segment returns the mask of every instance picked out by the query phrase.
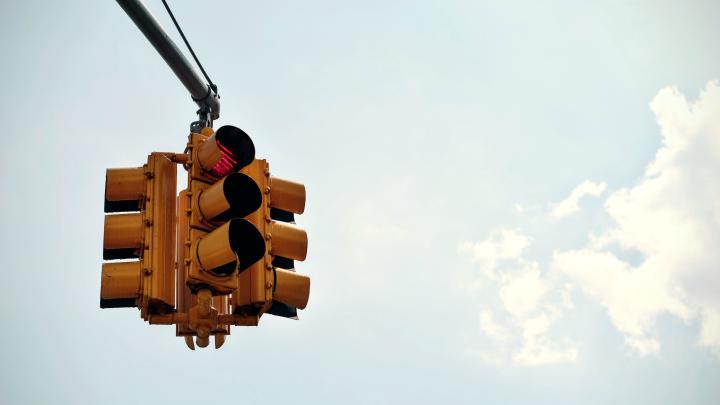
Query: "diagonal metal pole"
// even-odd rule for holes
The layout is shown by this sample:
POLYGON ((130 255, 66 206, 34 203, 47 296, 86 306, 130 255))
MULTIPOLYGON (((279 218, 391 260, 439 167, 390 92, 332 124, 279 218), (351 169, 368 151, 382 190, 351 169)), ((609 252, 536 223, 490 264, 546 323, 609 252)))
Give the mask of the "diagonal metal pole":
POLYGON ((117 0, 117 2, 154 47, 189 92, 192 98, 200 108, 200 122, 205 121, 204 125, 212 127, 212 120, 218 119, 220 110, 219 97, 194 69, 150 12, 143 4, 141 0, 117 0))

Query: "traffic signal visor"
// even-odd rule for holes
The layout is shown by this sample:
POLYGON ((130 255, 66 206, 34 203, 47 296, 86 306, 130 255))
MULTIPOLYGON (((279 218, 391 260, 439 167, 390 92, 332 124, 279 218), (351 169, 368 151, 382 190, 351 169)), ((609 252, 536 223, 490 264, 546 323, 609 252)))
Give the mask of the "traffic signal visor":
POLYGON ((239 218, 235 218, 198 240, 193 250, 196 262, 202 270, 208 271, 217 276, 228 276, 236 270, 242 271, 263 257, 265 246, 263 238, 254 226, 246 220, 239 218))

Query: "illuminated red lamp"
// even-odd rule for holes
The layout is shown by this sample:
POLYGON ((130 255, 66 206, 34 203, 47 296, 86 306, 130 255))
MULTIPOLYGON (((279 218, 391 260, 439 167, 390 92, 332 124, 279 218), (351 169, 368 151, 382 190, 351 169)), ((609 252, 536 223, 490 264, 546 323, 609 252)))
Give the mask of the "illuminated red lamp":
POLYGON ((242 130, 229 124, 220 128, 209 138, 201 144, 198 153, 198 160, 203 169, 212 175, 220 178, 238 171, 253 161, 255 157, 255 150, 254 145, 250 137, 242 130))

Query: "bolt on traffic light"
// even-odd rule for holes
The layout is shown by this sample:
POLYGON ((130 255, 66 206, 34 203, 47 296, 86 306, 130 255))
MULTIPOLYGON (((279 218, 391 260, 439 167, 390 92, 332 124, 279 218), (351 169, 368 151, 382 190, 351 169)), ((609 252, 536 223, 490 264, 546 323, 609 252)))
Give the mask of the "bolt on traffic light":
POLYGON ((107 260, 102 266, 100 308, 128 307, 139 307, 143 318, 147 319, 148 315, 168 313, 174 311, 175 297, 175 217, 176 165, 162 154, 154 153, 148 157, 147 164, 142 167, 130 168, 108 169, 106 175, 105 202, 105 219, 103 249, 103 259, 107 260))

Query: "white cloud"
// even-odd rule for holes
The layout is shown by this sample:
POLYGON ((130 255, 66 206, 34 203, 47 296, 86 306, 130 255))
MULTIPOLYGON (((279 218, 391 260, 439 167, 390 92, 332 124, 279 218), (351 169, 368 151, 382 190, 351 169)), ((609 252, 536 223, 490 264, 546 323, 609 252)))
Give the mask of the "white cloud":
POLYGON ((561 304, 564 309, 573 309, 574 305, 571 295, 573 288, 572 284, 566 283, 560 292, 561 296, 561 304))
POLYGON ((720 293, 720 213, 720 89, 717 82, 710 82, 695 103, 689 103, 676 88, 667 88, 660 91, 650 105, 657 118, 662 134, 662 146, 636 186, 614 192, 606 200, 605 207, 615 225, 609 232, 591 239, 589 249, 555 253, 553 267, 571 278, 588 294, 598 299, 607 310, 613 323, 625 336, 627 345, 643 356, 660 351, 660 344, 653 329, 659 315, 667 313, 688 322, 698 316, 701 323, 699 343, 720 354, 720 293), (636 267, 619 259, 608 250, 614 246, 641 253, 644 258, 636 267))
POLYGON ((510 277, 499 290, 499 296, 504 306, 509 313, 519 317, 524 315, 534 310, 547 291, 548 289, 547 283, 541 278, 540 271, 536 263, 529 263, 526 267, 510 277))
MULTIPOLYGON (((699 323, 698 345, 720 356, 720 188, 720 84, 710 81, 695 103, 691 103, 675 88, 662 89, 650 104, 662 132, 662 145, 642 176, 634 186, 613 191, 605 201, 604 208, 612 222, 600 232, 590 230, 586 248, 553 252, 549 271, 543 272, 537 261, 523 255, 531 239, 517 230, 496 230, 484 241, 462 244, 459 250, 468 255, 485 270, 481 288, 466 291, 470 294, 486 294, 486 305, 495 307, 497 318, 488 312, 481 316, 480 329, 517 364, 532 365, 574 361, 578 352, 573 344, 549 339, 551 326, 574 308, 569 292, 574 288, 595 300, 605 309, 614 327, 624 336, 626 348, 641 357, 660 353, 662 345, 656 324, 659 316, 670 315, 688 324, 699 323), (634 262, 623 259, 626 253, 633 253, 634 262)), ((551 215, 558 219, 579 211, 579 200, 585 196, 601 196, 607 184, 587 181, 575 188, 567 199, 555 205, 551 215)))
POLYGON ((659 340, 655 338, 633 337, 626 337, 625 344, 637 354, 641 357, 643 357, 654 354, 658 354, 660 350, 660 344, 659 340))
POLYGON ((563 218, 578 212, 580 210, 579 203, 583 197, 588 196, 598 197, 603 193, 606 188, 606 183, 597 183, 587 180, 575 188, 566 199, 554 205, 553 211, 551 212, 551 216, 557 218, 563 218))
POLYGON ((481 333, 490 338, 493 348, 491 352, 481 351, 475 354, 485 361, 497 364, 511 361, 519 365, 533 366, 573 361, 577 358, 577 350, 570 344, 560 345, 548 336, 550 326, 562 317, 563 309, 572 307, 566 288, 561 288, 559 293, 553 289, 554 280, 548 280, 542 273, 537 262, 527 261, 520 256, 531 241, 527 236, 515 230, 501 229, 492 232, 487 239, 474 243, 467 242, 460 245, 459 251, 471 257, 473 261, 480 265, 481 275, 466 284, 473 287, 464 289, 468 295, 484 297, 484 307, 480 312, 479 325, 481 333), (497 307, 497 312, 493 313, 488 307, 497 307))
POLYGON ((510 340, 511 336, 510 332, 508 332, 506 328, 496 323, 493 318, 492 312, 488 310, 485 310, 480 313, 480 328, 482 332, 491 338, 498 342, 504 343, 510 340))
POLYGON ((710 348, 716 355, 720 356, 720 345, 717 344, 720 342, 720 312, 712 309, 704 309, 702 316, 702 328, 701 326, 699 345, 710 348))
POLYGON ((578 350, 574 346, 570 345, 561 348, 559 344, 553 342, 547 337, 547 333, 550 327, 557 317, 557 312, 544 312, 534 317, 524 320, 522 324, 522 330, 524 343, 521 349, 513 355, 513 360, 517 363, 524 365, 539 365, 576 361, 578 350))
POLYGON ((655 319, 661 312, 667 312, 688 320, 689 311, 680 299, 672 294, 670 280, 650 266, 645 266, 635 269, 608 252, 600 252, 589 250, 580 250, 555 253, 553 259, 553 269, 566 275, 577 283, 585 293, 599 301, 606 308, 615 327, 626 336, 626 344, 630 347, 636 349, 642 356, 657 352, 660 347, 659 343, 650 344, 655 319))
POLYGON ((459 252, 470 254, 473 261, 479 264, 484 271, 492 273, 499 262, 505 260, 509 260, 519 258, 522 252, 530 243, 530 239, 526 236, 514 230, 506 229, 500 229, 493 232, 488 238, 482 241, 474 243, 470 242, 464 242, 458 247, 459 252))

